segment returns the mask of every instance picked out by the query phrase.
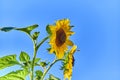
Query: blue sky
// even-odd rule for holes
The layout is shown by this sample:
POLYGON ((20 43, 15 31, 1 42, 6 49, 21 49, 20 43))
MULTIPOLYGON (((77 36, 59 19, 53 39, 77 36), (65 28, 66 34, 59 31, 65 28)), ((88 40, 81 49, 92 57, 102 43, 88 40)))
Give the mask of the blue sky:
MULTIPOLYGON (((74 56, 75 58, 75 64, 73 70, 73 76, 72 80, 120 80, 120 1, 118 0, 0 0, 0 27, 5 26, 10 26, 23 27, 34 24, 39 24, 39 29, 38 27, 37 31, 40 31, 41 36, 40 34, 39 40, 40 40, 46 36, 47 36, 47 34, 45 30, 46 25, 49 24, 53 24, 56 20, 65 18, 69 18, 71 21, 71 25, 72 25, 76 26, 72 29, 76 34, 72 36, 71 35, 71 40, 73 40, 80 50, 80 52, 76 52, 74 56)), ((33 51, 31 42, 29 38, 23 33, 21 33, 17 31, 12 31, 8 33, 0 32, 0 57, 10 54, 19 54, 22 50, 28 52, 32 57, 32 51, 33 51)), ((40 49, 37 56, 47 60, 51 61, 54 59, 54 55, 48 54, 46 50, 44 50, 48 47, 47 42, 40 48, 40 49)), ((56 76, 59 77, 63 80, 63 78, 62 71, 59 71, 60 65, 62 64, 58 63, 50 70, 49 74, 50 73, 52 73, 56 76)), ((13 70, 18 69, 15 65, 15 67, 5 69, 0 71, 0 75, 3 75, 13 70)))

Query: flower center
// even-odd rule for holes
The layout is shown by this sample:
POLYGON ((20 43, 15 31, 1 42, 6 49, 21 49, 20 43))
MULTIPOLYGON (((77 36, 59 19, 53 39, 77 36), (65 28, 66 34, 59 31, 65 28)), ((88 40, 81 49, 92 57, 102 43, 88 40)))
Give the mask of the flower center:
POLYGON ((56 45, 59 47, 65 43, 66 39, 66 35, 63 29, 61 27, 56 33, 56 45))

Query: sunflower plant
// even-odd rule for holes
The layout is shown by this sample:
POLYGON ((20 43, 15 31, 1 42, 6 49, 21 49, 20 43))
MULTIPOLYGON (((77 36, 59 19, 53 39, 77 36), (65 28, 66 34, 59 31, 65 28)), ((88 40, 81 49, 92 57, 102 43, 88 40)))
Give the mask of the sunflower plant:
POLYGON ((3 76, 0 76, 0 80, 25 80, 27 75, 28 76, 30 77, 30 80, 63 80, 63 79, 60 79, 51 74, 50 73, 49 77, 45 77, 48 72, 56 62, 61 61, 62 63, 61 71, 62 69, 63 71, 64 79, 65 80, 71 80, 72 75, 72 71, 74 63, 74 59, 73 55, 75 52, 77 48, 77 46, 70 40, 70 36, 74 34, 74 33, 75 32, 71 31, 72 27, 70 24, 70 20, 68 19, 61 19, 63 20, 58 20, 52 25, 50 24, 46 26, 46 30, 48 34, 48 36, 47 36, 39 42, 38 39, 40 32, 38 31, 34 31, 33 33, 33 30, 37 28, 40 25, 35 24, 35 25, 28 26, 23 28, 11 27, 4 27, 0 28, 0 31, 8 32, 13 30, 17 30, 18 31, 23 32, 29 36, 33 44, 33 57, 30 57, 30 55, 24 51, 21 51, 19 57, 19 61, 16 54, 11 55, 7 55, 3 57, 0 58, 0 70, 5 69, 5 68, 17 65, 21 67, 20 70, 17 70, 9 73, 3 76), (43 43, 47 41, 45 40, 49 40, 49 44, 48 42, 49 48, 47 49, 49 53, 53 53, 55 56, 55 60, 54 58, 53 62, 47 62, 46 60, 42 60, 36 56, 39 49, 43 44, 43 43), (35 70, 35 67, 37 66, 41 67, 40 70, 35 70), (71 49, 68 48, 68 46, 71 46, 71 49))

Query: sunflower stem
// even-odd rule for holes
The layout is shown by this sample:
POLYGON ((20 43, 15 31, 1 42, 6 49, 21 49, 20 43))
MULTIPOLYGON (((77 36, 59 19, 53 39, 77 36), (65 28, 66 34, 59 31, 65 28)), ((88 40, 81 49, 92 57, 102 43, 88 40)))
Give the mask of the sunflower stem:
POLYGON ((45 37, 37 46, 36 49, 38 50, 41 45, 50 37, 49 36, 45 37))
POLYGON ((44 80, 44 76, 45 77, 47 73, 56 62, 64 60, 65 59, 54 59, 54 60, 50 65, 44 72, 41 78, 41 80, 44 80))
POLYGON ((37 46, 35 42, 33 42, 34 46, 34 54, 33 59, 32 62, 33 60, 32 65, 32 80, 33 80, 34 76, 34 66, 37 53, 37 52, 39 48, 48 38, 49 37, 45 37, 37 46))
POLYGON ((32 63, 32 68, 30 74, 30 80, 33 80, 34 78, 34 64, 37 52, 36 47, 36 42, 28 32, 27 34, 30 38, 32 40, 33 44, 34 53, 32 63))
POLYGON ((35 60, 37 52, 36 48, 36 44, 34 44, 34 54, 32 62, 32 78, 31 79, 33 80, 34 78, 34 68, 35 60))
POLYGON ((34 50, 32 63, 32 68, 30 73, 31 75, 30 76, 30 80, 34 80, 34 66, 37 53, 37 52, 39 48, 48 38, 49 37, 45 37, 37 46, 36 41, 36 39, 35 41, 29 33, 26 34, 29 36, 33 43, 33 48, 34 50))

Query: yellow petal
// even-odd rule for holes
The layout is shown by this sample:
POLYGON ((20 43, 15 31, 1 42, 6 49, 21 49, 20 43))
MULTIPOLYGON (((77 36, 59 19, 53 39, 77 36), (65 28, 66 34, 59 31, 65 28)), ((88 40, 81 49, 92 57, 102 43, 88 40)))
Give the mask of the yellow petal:
POLYGON ((74 54, 77 48, 77 46, 75 45, 71 48, 70 53, 71 55, 74 54))
POLYGON ((55 31, 55 26, 53 25, 49 25, 49 27, 52 32, 55 31))
POLYGON ((58 53, 56 55, 58 59, 59 59, 63 58, 64 54, 64 52, 60 50, 56 52, 58 53))
POLYGON ((75 44, 70 40, 68 40, 66 41, 67 45, 72 46, 75 44))
POLYGON ((66 33, 68 34, 66 35, 72 35, 76 33, 72 31, 70 31, 66 33))
POLYGON ((69 30, 71 29, 70 25, 70 20, 68 19, 64 19, 60 20, 57 20, 55 24, 53 25, 51 25, 49 26, 52 34, 51 33, 50 40, 49 45, 50 43, 52 50, 51 48, 50 53, 56 52, 55 53, 57 57, 57 58, 61 59, 59 58, 63 58, 65 51, 69 50, 68 49, 68 46, 73 46, 73 42, 69 40, 69 37, 73 34, 75 33, 69 30), (59 46, 58 43, 61 43, 59 46), (63 31, 59 31, 62 29, 63 31), (64 35, 63 33, 64 32, 64 35))

